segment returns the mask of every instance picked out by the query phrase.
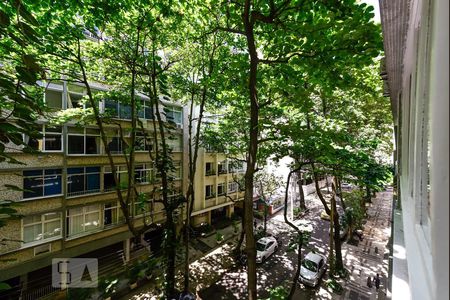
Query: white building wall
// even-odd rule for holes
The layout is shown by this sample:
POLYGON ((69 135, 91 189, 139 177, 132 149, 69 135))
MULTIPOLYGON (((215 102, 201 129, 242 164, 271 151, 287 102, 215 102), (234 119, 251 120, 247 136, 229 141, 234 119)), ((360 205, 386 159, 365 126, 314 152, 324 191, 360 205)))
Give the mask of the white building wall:
POLYGON ((405 291, 402 279, 396 272, 395 263, 399 261, 398 252, 394 240, 394 271, 392 285, 392 299, 448 299, 448 254, 449 250, 448 235, 449 224, 448 177, 448 100, 448 1, 444 0, 432 1, 411 1, 409 24, 403 63, 403 74, 402 95, 398 95, 401 109, 400 167, 399 172, 404 236, 410 291, 405 291), (430 167, 430 179, 429 194, 427 189, 428 171, 428 163, 430 167))

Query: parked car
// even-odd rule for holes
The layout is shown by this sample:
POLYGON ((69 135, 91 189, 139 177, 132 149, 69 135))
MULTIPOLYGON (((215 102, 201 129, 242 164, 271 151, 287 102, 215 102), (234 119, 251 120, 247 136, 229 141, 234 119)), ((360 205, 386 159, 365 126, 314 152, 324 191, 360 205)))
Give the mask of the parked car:
POLYGON ((308 286, 314 287, 318 284, 320 279, 323 275, 327 269, 326 262, 327 262, 326 257, 320 254, 312 252, 309 252, 302 261, 301 266, 300 272, 299 281, 308 286))
POLYGON ((268 236, 270 237, 264 237, 258 240, 256 244, 256 248, 257 252, 256 257, 256 262, 258 263, 262 263, 271 255, 278 249, 278 243, 276 239, 272 236, 268 236))

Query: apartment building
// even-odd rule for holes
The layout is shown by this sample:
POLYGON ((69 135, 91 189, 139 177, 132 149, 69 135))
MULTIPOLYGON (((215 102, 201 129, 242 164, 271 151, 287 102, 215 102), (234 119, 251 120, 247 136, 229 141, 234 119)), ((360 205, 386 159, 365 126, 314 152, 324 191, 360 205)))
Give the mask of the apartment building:
POLYGON ((242 180, 245 169, 245 163, 227 159, 226 155, 222 153, 218 153, 204 149, 199 149, 199 154, 197 164, 197 175, 195 181, 195 191, 196 199, 194 202, 192 217, 192 224, 195 226, 201 223, 205 223, 213 224, 223 218, 230 218, 234 212, 235 206, 238 210, 242 205, 242 201, 244 197, 244 193, 242 190, 242 180))
POLYGON ((397 178, 397 199, 393 215, 393 238, 391 271, 388 289, 391 299, 448 299, 449 295, 448 283, 449 277, 449 241, 448 237, 449 223, 449 91, 449 3, 445 0, 388 0, 380 1, 381 19, 383 29, 386 67, 381 76, 386 80, 385 95, 390 97, 394 118, 396 148, 395 155, 397 178))
MULTIPOLYGON (((6 281, 13 286, 29 292, 28 298, 33 298, 38 294, 32 294, 44 286, 51 287, 51 258, 78 257, 90 257, 99 258, 99 268, 115 265, 120 269, 124 262, 132 257, 137 244, 124 223, 124 218, 118 203, 114 180, 99 130, 95 125, 80 126, 73 120, 59 126, 51 125, 43 118, 36 125, 43 138, 35 139, 25 136, 23 141, 40 152, 36 154, 24 153, 19 149, 11 154, 24 165, 0 163, 0 185, 14 185, 24 190, 10 189, 2 192, 0 198, 16 201, 19 205, 17 209, 22 218, 10 221, 0 229, 0 236, 5 242, 0 244, 0 281, 6 281)), ((129 134, 131 111, 129 106, 104 99, 99 105, 100 110, 110 112, 116 124, 106 126, 108 145, 117 166, 119 184, 125 184, 130 176, 134 176, 138 192, 151 193, 160 183, 160 178, 148 153, 153 147, 152 143, 144 142, 144 132, 137 133, 135 148, 135 174, 129 174, 123 152, 129 143, 129 134), (117 123, 123 128, 124 140, 120 136, 117 123)), ((229 216, 233 211, 233 200, 238 199, 239 193, 231 181, 233 170, 227 168, 225 155, 201 151, 196 184, 197 197, 195 203, 194 220, 211 222, 217 216, 229 216)), ((174 179, 174 187, 171 197, 186 192, 187 180, 186 163, 187 159, 186 142, 187 107, 161 97, 161 101, 164 105, 163 121, 173 121, 176 126, 167 142, 171 148, 175 170, 170 174, 174 179)), ((88 108, 87 104, 82 100, 86 92, 84 87, 66 82, 47 84, 45 95, 45 101, 49 107, 57 111, 73 108, 88 108)), ((137 204, 131 210, 138 226, 144 222, 162 223, 166 217, 161 203, 151 203, 144 209, 137 204)), ((141 103, 138 115, 145 131, 151 132, 153 127, 153 108, 146 97, 139 95, 141 103)), ((148 241, 152 252, 156 254, 160 251, 162 232, 161 225, 141 237, 148 241)), ((100 84, 92 84, 93 92, 108 90, 107 86, 100 84)))

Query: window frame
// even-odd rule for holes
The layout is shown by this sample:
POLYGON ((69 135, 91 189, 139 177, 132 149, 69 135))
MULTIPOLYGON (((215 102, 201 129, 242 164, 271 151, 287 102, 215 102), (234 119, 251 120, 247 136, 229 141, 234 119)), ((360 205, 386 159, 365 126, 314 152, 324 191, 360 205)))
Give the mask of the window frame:
POLYGON ((101 193, 101 175, 102 175, 100 166, 80 166, 78 167, 72 166, 67 168, 66 177, 66 198, 70 198, 87 195, 101 193), (84 188, 82 192, 74 192, 77 193, 79 194, 70 194, 69 191, 69 176, 79 176, 83 174, 84 180, 83 179, 84 188), (94 174, 98 174, 98 179, 99 185, 98 189, 90 190, 86 190, 88 184, 87 179, 88 181, 88 175, 96 175, 94 174), (69 170, 72 169, 80 169, 78 168, 83 168, 83 173, 75 173, 69 174, 69 170), (87 168, 98 168, 98 172, 87 172, 87 168))
POLYGON ((25 190, 25 178, 29 178, 40 177, 42 178, 41 186, 42 190, 42 194, 41 196, 29 197, 25 197, 25 195, 26 191, 22 191, 22 201, 34 200, 35 199, 54 197, 63 196, 62 182, 62 169, 58 168, 46 168, 44 169, 31 169, 23 170, 22 173, 22 188, 25 190), (54 194, 45 194, 45 178, 47 177, 51 177, 54 176, 59 177, 60 191, 61 192, 54 194), (23 172, 31 172, 34 171, 41 171, 41 175, 30 175, 26 176, 23 172), (59 169, 59 173, 51 174, 46 174, 44 173, 48 170, 54 170, 58 171, 59 169))
POLYGON ((32 215, 21 217, 21 247, 23 248, 37 245, 42 244, 60 239, 63 237, 63 233, 62 214, 61 212, 49 212, 45 213, 32 215), (44 235, 45 229, 45 224, 54 222, 59 219, 59 226, 60 230, 58 236, 54 236, 47 238, 43 238, 38 240, 34 240, 29 242, 25 242, 25 227, 29 227, 34 226, 41 223, 41 234, 44 235), (40 221, 37 222, 33 222, 29 224, 24 225, 24 219, 28 217, 33 217, 35 216, 40 216, 40 221), (45 220, 45 216, 50 214, 56 214, 60 217, 49 220, 45 220))
POLYGON ((67 222, 66 237, 68 239, 74 238, 86 235, 100 231, 104 228, 103 224, 103 220, 102 213, 103 213, 101 205, 97 204, 90 204, 90 205, 79 207, 81 206, 68 208, 66 211, 66 218, 67 222), (87 230, 85 228, 86 220, 86 216, 94 213, 98 214, 99 225, 95 228, 87 230), (72 227, 71 224, 70 219, 79 216, 83 216, 83 221, 81 224, 84 229, 80 232, 74 233, 70 233, 72 227), (70 210, 80 209, 81 207, 83 212, 72 215, 69 214, 70 210), (88 211, 86 210, 91 207, 96 207, 98 210, 88 211))
POLYGON ((88 127, 79 128, 74 126, 71 126, 67 128, 67 133, 66 146, 67 152, 65 153, 69 156, 83 156, 87 155, 91 156, 102 155, 103 153, 102 145, 101 136, 100 132, 98 128, 88 127), (69 153, 69 137, 71 136, 82 136, 83 138, 83 153, 69 153), (98 138, 98 149, 97 153, 87 153, 87 137, 94 137, 98 138), (71 133, 68 131, 72 128, 74 128, 83 129, 83 133, 71 133), (89 130, 98 130, 98 135, 90 133, 88 135, 87 131, 89 130))

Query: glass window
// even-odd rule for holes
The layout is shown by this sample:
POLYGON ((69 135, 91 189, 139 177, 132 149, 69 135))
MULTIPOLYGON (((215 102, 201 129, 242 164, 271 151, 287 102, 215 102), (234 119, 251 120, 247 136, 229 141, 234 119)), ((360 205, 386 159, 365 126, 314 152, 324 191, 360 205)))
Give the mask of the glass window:
POLYGON ((68 168, 67 173, 67 196, 73 196, 99 192, 100 190, 100 167, 78 167, 74 168, 68 168))
POLYGON ((119 118, 121 119, 125 119, 127 120, 131 119, 131 106, 126 104, 120 103, 119 104, 119 118))
POLYGON ((46 90, 45 93, 45 99, 46 105, 50 108, 58 109, 62 109, 62 92, 60 91, 46 90))
POLYGON ((182 146, 182 136, 180 135, 171 135, 168 140, 167 138, 167 143, 173 152, 181 152, 183 147, 182 146))
POLYGON ((164 108, 164 113, 165 111, 167 121, 171 121, 176 123, 177 124, 182 124, 182 109, 181 107, 167 106, 165 107, 164 108))
POLYGON ((211 198, 215 196, 214 193, 213 185, 206 185, 205 188, 205 197, 207 198, 211 198))
POLYGON ((23 234, 23 240, 24 244, 38 241, 42 241, 53 238, 57 237, 61 237, 61 213, 57 212, 54 212, 41 215, 28 216, 23 218, 22 226, 23 234))
POLYGON ((152 141, 150 135, 150 133, 147 133, 147 135, 146 139, 143 132, 138 132, 136 133, 135 146, 135 151, 148 151, 153 149, 152 141))
POLYGON ((237 191, 237 184, 236 182, 232 182, 228 184, 228 192, 233 193, 237 191))
POLYGON ((224 195, 226 193, 225 184, 226 183, 219 183, 217 186, 217 191, 218 195, 224 195))
POLYGON ((69 127, 68 130, 68 154, 100 154, 100 133, 98 129, 69 127))
POLYGON ((54 126, 42 125, 38 125, 37 131, 39 131, 40 138, 39 136, 38 138, 34 137, 24 136, 24 143, 33 149, 38 150, 44 152, 58 152, 62 151, 62 128, 58 126, 54 126))
POLYGON ((224 162, 219 162, 218 165, 218 173, 221 174, 226 174, 227 172, 227 166, 226 161, 222 161, 224 162))
POLYGON ((175 161, 173 162, 174 170, 170 172, 170 176, 174 177, 173 178, 173 180, 180 180, 182 177, 182 168, 181 161, 175 161))
MULTIPOLYGON (((115 189, 115 185, 114 178, 112 174, 112 171, 110 167, 105 167, 103 176, 104 178, 104 191, 111 191, 115 189)), ((128 183, 128 170, 126 166, 117 166, 116 169, 120 188, 123 189, 127 187, 128 183)))
POLYGON ((211 175, 215 175, 215 172, 213 167, 213 163, 211 162, 207 162, 205 166, 205 175, 207 176, 211 175))
POLYGON ((140 102, 140 106, 138 112, 138 116, 139 118, 148 119, 153 119, 153 108, 149 101, 145 100, 143 100, 140 102))
POLYGON ((136 165, 135 168, 135 182, 138 183, 148 183, 152 182, 152 170, 151 166, 149 169, 148 165, 144 164, 145 165, 136 165))
POLYGON ((118 107, 118 103, 112 100, 108 99, 106 99, 104 103, 105 103, 105 113, 106 113, 110 116, 114 118, 117 118, 118 116, 118 111, 119 111, 118 107))
POLYGON ((82 100, 83 96, 83 94, 75 93, 68 93, 68 107, 71 108, 85 108, 85 107, 82 100))
POLYGON ((99 205, 89 205, 91 206, 80 207, 67 210, 67 220, 68 236, 73 236, 84 232, 88 232, 100 228, 100 209, 99 205))
POLYGON ((47 196, 54 195, 58 195, 62 193, 61 184, 62 184, 61 177, 61 169, 47 169, 43 170, 31 170, 23 171, 23 199, 47 196))
POLYGON ((106 203, 104 206, 104 226, 107 226, 121 223, 125 220, 124 219, 120 206, 118 202, 109 202, 111 203, 106 203))

